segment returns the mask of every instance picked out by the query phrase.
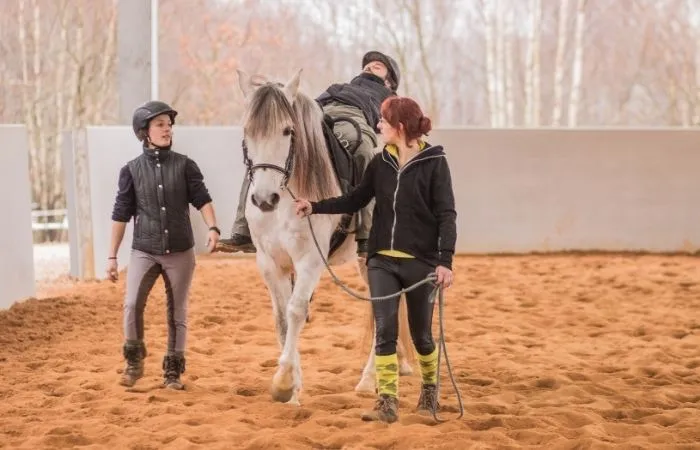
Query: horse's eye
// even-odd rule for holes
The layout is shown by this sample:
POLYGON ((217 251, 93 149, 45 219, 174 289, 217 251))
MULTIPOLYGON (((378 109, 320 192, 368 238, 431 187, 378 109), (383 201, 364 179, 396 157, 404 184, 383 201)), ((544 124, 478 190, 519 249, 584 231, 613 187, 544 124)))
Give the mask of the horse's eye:
POLYGON ((292 128, 290 127, 286 127, 283 131, 283 135, 286 136, 288 136, 292 134, 292 128))

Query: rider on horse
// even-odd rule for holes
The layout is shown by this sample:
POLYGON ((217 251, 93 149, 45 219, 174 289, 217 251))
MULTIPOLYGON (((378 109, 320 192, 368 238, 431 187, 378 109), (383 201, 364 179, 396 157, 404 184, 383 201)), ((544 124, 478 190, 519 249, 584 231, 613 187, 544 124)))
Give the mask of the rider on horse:
MULTIPOLYGON (((327 117, 331 119, 334 134, 346 149, 353 157, 358 172, 356 178, 361 180, 362 174, 377 150, 377 128, 380 118, 380 106, 387 97, 395 95, 400 81, 400 73, 398 65, 394 59, 387 55, 377 51, 369 51, 362 58, 362 72, 347 83, 332 84, 316 99, 327 117)), ((219 251, 232 252, 242 251, 248 253, 255 252, 245 216, 245 206, 249 181, 245 177, 241 192, 230 239, 220 239, 219 244, 219 251)), ((358 254, 365 257, 367 250, 367 241, 372 220, 371 216, 373 207, 373 201, 359 212, 355 238, 358 244, 358 254)))

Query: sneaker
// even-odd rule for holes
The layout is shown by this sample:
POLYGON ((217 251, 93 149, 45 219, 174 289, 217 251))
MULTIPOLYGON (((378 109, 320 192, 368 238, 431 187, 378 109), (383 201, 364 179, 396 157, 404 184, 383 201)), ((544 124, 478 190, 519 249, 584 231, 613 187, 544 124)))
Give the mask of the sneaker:
POLYGON ((387 423, 395 423, 398 419, 398 398, 384 394, 380 394, 375 403, 375 405, 372 411, 363 413, 361 417, 363 421, 381 421, 387 423))
POLYGON ((256 251, 255 246, 254 246, 250 237, 239 233, 234 233, 230 239, 220 239, 217 244, 216 250, 218 251, 232 253, 238 252, 249 253, 255 253, 256 251))

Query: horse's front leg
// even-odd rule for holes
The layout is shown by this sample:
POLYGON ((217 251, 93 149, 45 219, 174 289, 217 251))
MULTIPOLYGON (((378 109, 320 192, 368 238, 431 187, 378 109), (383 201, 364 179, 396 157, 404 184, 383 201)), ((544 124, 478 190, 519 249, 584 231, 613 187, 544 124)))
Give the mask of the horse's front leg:
POLYGON ((287 329, 285 341, 279 361, 279 367, 273 380, 273 397, 278 401, 299 404, 299 397, 302 387, 302 374, 300 356, 298 349, 298 341, 306 320, 310 297, 319 280, 323 268, 316 254, 311 253, 308 257, 299 262, 295 268, 297 275, 291 297, 287 303, 286 312, 287 329))
POLYGON ((267 287, 271 297, 273 314, 278 342, 281 351, 284 347, 287 330, 286 309, 286 304, 291 295, 292 289, 292 284, 289 272, 280 267, 272 258, 259 251, 256 255, 257 264, 267 287))

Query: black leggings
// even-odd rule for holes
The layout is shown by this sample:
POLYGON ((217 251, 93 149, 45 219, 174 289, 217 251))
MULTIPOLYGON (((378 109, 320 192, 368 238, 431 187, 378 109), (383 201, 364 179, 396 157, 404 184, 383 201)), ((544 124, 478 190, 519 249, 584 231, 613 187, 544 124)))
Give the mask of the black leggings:
MULTIPOLYGON (((368 262, 368 275, 371 297, 378 297, 392 294, 418 282, 434 271, 433 267, 417 259, 388 257, 383 255, 375 255, 368 262)), ((406 300, 409 326, 412 339, 417 352, 421 355, 429 355, 434 351, 435 345, 432 334, 432 321, 434 304, 428 300, 433 289, 432 284, 427 283, 407 293, 406 300)), ((395 354, 398 336, 398 315, 400 296, 386 300, 372 301, 375 322, 377 330, 375 348, 375 354, 381 356, 395 354)))

